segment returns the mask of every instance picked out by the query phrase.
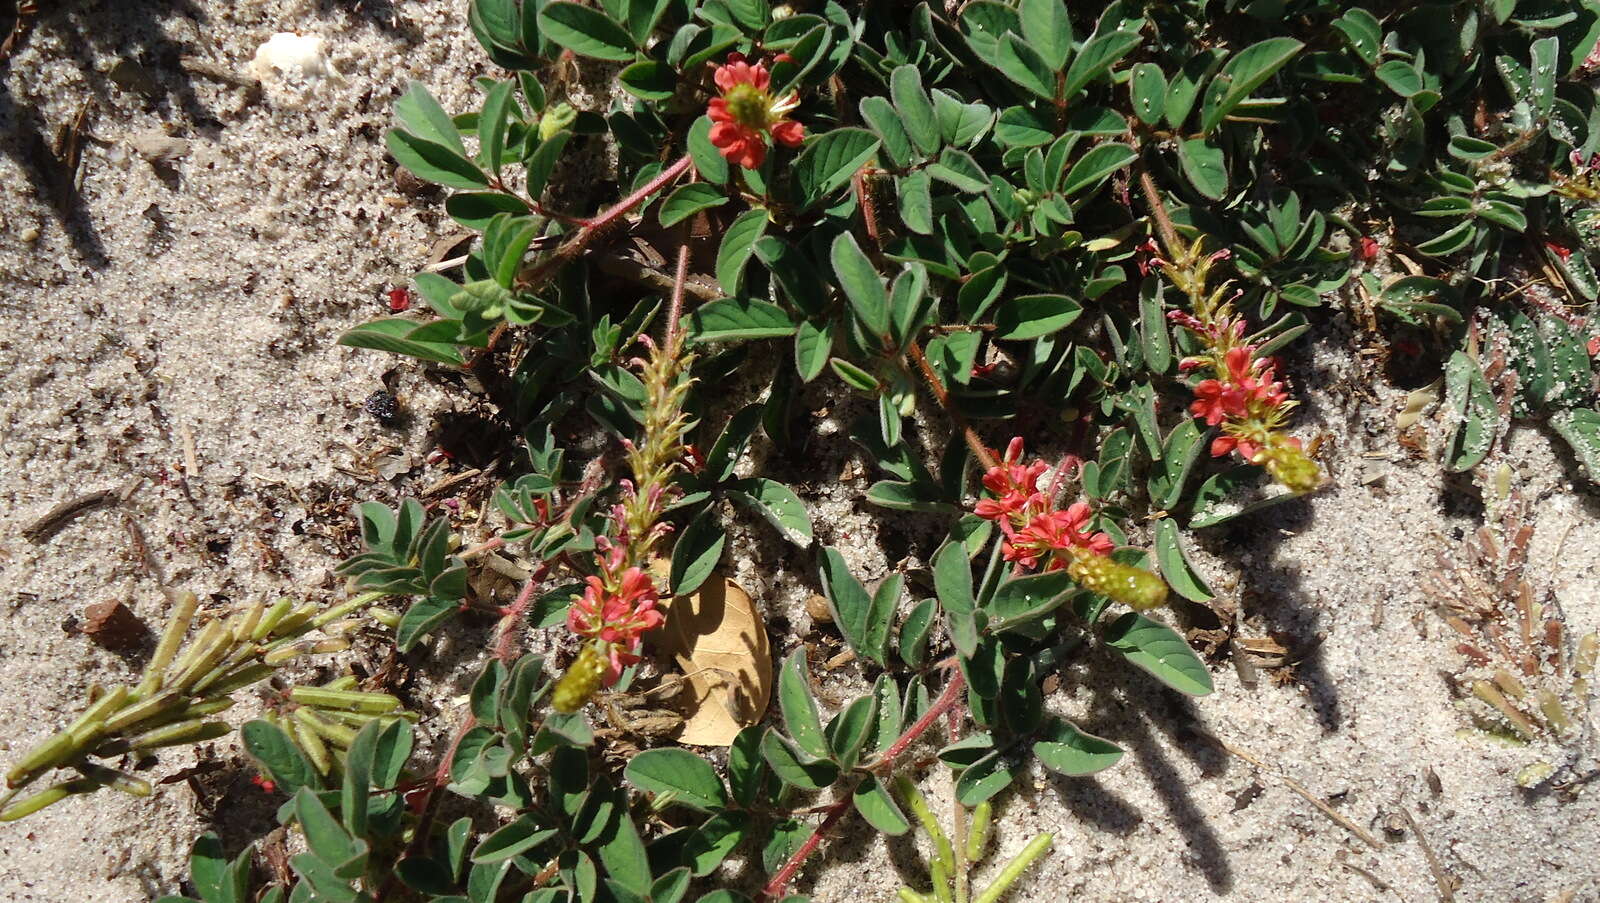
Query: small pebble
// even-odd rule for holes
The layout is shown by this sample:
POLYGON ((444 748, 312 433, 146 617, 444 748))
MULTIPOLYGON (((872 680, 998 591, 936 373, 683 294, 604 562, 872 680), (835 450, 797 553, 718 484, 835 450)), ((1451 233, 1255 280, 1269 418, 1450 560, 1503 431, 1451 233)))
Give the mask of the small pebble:
POLYGON ((31 243, 38 240, 41 234, 39 229, 35 227, 26 227, 19 234, 20 240, 26 243, 31 243))
POLYGON ((397 398, 387 390, 379 389, 367 397, 363 404, 364 409, 380 423, 385 426, 395 426, 400 420, 400 411, 397 398))
POLYGON ((93 642, 104 648, 113 650, 133 648, 142 644, 149 633, 147 626, 121 601, 108 601, 90 605, 84 611, 82 630, 93 642))
POLYGON ((819 594, 813 594, 806 600, 806 610, 814 622, 821 623, 830 623, 833 619, 831 611, 827 598, 819 594))

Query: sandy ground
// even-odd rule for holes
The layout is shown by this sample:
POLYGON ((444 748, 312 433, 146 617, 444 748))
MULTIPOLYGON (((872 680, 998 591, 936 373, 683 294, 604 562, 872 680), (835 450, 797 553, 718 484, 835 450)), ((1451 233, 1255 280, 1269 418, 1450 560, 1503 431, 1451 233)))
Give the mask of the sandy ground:
MULTIPOLYGON (((415 492, 454 471, 426 461, 440 416, 470 407, 472 397, 385 355, 334 346, 339 331, 382 312, 384 289, 405 280, 449 227, 436 196, 406 196, 383 159, 380 134, 407 79, 422 78, 450 110, 472 106, 470 79, 486 67, 465 26, 463 2, 176 0, 135 4, 107 1, 45 18, 4 75, 0 117, 0 605, 0 761, 11 759, 73 715, 88 684, 127 679, 141 663, 97 649, 73 629, 86 604, 119 599, 156 625, 164 612, 161 579, 215 604, 283 595, 335 598, 331 568, 348 549, 348 503, 415 492), (326 36, 336 75, 305 86, 268 79, 263 95, 179 67, 186 54, 239 74, 269 35, 289 29, 326 36), (84 516, 42 546, 21 539, 20 529, 63 499, 139 480, 126 506, 156 561, 142 569, 121 513, 107 509, 84 516), (66 192, 42 152, 83 110, 81 192, 66 192), (361 406, 391 376, 410 418, 398 429, 382 428, 361 406), (160 133, 188 140, 186 154, 157 167, 136 149, 160 133)), ((1425 900, 1444 899, 1435 870, 1462 901, 1600 900, 1600 814, 1592 796, 1521 792, 1512 778, 1532 754, 1468 735, 1445 678, 1459 665, 1453 642, 1419 590, 1418 577, 1480 520, 1471 483, 1440 475, 1436 423, 1421 454, 1397 446, 1392 421, 1404 394, 1388 388, 1364 399, 1347 381, 1364 375, 1351 338, 1335 323, 1295 355, 1290 370, 1313 390, 1302 421, 1306 435, 1327 430, 1332 489, 1197 539, 1196 561, 1226 602, 1242 604, 1245 636, 1273 635, 1304 656, 1286 683, 1263 671, 1253 689, 1223 664, 1214 696, 1189 702, 1094 654, 1071 668, 1050 705, 1130 749, 1121 766, 1091 779, 1064 780, 1036 770, 1000 802, 996 863, 1043 829, 1056 832, 1055 848, 1012 900, 1425 900), (1375 848, 1316 809, 1283 780, 1293 780, 1377 842, 1375 848), (1267 764, 1262 770, 1221 750, 1219 739, 1267 764)), ((209 827, 235 849, 269 826, 230 739, 215 744, 216 769, 184 781, 191 753, 164 754, 152 775, 179 777, 145 802, 103 792, 0 829, 0 900, 125 903, 177 891, 188 842, 209 827)), ((1517 433, 1506 461, 1537 514, 1532 573, 1551 591, 1575 634, 1600 627, 1600 502, 1541 433, 1517 433)), ((889 900, 900 882, 927 890, 908 842, 851 844, 848 826, 797 882, 818 901, 889 900)), ((846 544, 863 579, 880 578, 904 553, 875 538, 889 518, 858 503, 871 472, 810 495, 820 541, 846 544)), ((803 632, 810 570, 759 529, 740 529, 732 546, 751 550, 731 565, 772 616, 803 632)), ((819 471, 833 481, 850 449, 823 441, 819 471)), ((457 688, 441 665, 432 706, 446 708, 457 688)), ((860 686, 850 666, 823 681, 825 694, 860 686)), ((936 771, 926 786, 947 809, 948 779, 936 771)), ((815 418, 816 436, 840 432, 838 413, 815 418)), ((437 734, 453 719, 448 711, 423 723, 437 734)))

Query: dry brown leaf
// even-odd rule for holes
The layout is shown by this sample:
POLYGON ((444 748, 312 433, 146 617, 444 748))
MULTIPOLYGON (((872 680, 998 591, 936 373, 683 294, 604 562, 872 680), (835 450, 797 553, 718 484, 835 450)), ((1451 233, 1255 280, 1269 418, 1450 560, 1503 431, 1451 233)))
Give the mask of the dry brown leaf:
POLYGON ((649 635, 658 651, 674 658, 690 685, 682 697, 685 701, 685 722, 676 740, 687 745, 729 746, 741 728, 757 723, 766 711, 772 688, 772 659, 766 628, 749 595, 737 584, 715 572, 697 592, 670 600, 663 628, 649 635))

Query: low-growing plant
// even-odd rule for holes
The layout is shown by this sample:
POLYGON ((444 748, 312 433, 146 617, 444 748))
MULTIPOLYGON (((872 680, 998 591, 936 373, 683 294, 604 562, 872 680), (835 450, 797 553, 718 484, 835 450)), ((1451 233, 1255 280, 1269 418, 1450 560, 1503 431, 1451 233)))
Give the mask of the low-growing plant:
MULTIPOLYGON (((298 690, 240 733, 266 779, 293 798, 277 814, 304 834, 308 850, 258 876, 248 850, 230 863, 209 834, 193 848, 193 894, 204 901, 622 901, 741 901, 722 864, 741 848, 762 865, 761 899, 785 899, 805 864, 845 818, 891 836, 926 829, 933 900, 967 900, 968 878, 911 777, 922 764, 909 752, 938 735, 937 761, 953 773, 956 817, 985 823, 1000 794, 1035 763, 1071 778, 1114 766, 1122 749, 1045 710, 1045 679, 1094 643, 1181 694, 1211 693, 1211 673, 1161 612, 1176 597, 1204 604, 1213 594, 1186 557, 1186 536, 1313 493, 1329 478, 1295 424, 1299 339, 1332 316, 1348 316, 1395 372, 1443 373, 1449 405, 1445 466, 1463 472, 1484 464, 1515 418, 1549 423, 1593 476, 1600 466, 1594 371, 1600 105, 1590 81, 1600 26, 1595 0, 1442 0, 1367 8, 1323 0, 1118 0, 1091 14, 1060 1, 773 6, 765 0, 472 0, 468 23, 502 74, 481 80, 482 106, 452 115, 416 84, 397 103, 386 146, 401 167, 452 190, 444 210, 479 237, 464 258, 414 277, 422 307, 353 328, 340 341, 470 371, 521 434, 527 454, 495 492, 493 535, 411 502, 359 507, 365 551, 341 566, 353 589, 406 601, 390 622, 399 651, 415 649, 463 611, 495 616, 490 656, 456 725, 419 725, 447 740, 434 766, 408 769, 414 730, 392 696, 355 689, 349 677, 298 690), (726 663, 694 668, 654 652, 730 555, 727 500, 756 514, 815 571, 827 616, 863 676, 859 696, 820 702, 807 649, 794 647, 776 668, 777 719, 746 695, 722 749, 703 754, 632 731, 611 705, 630 692, 672 694, 711 671, 732 699, 726 663), (803 487, 745 463, 806 446, 794 407, 814 392, 828 393, 877 477, 861 499, 891 517, 917 517, 944 539, 911 549, 919 581, 896 570, 870 591, 814 518, 803 487), (473 590, 472 573, 505 551, 527 564, 514 600, 502 608, 473 590), (611 446, 580 466, 555 440, 587 426, 611 446), (609 96, 580 93, 572 72, 615 72, 609 96), (520 652, 529 625, 557 632, 548 656, 520 652), (604 154, 609 180, 585 186, 569 175, 604 154), (596 699, 609 716, 600 736, 588 718, 596 699)), ((1566 731, 1540 694, 1503 668, 1469 686, 1513 726, 1566 731)), ((77 738, 77 724, 13 771, 25 782, 48 767, 73 766, 94 786, 117 782, 79 753, 121 750, 77 738)), ((990 903, 1049 847, 1039 837, 976 899, 990 903)), ((1457 628, 1491 636, 1511 613, 1497 602, 1457 628)), ((1522 605, 1524 635, 1546 615, 1522 605)), ((772 661, 745 656, 769 680, 772 661)))

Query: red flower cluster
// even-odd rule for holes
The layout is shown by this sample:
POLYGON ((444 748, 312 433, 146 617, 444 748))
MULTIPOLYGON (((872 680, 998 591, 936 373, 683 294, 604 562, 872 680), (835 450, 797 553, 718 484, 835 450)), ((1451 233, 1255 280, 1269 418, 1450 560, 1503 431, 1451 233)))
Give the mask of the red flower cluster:
POLYGON ((800 146, 804 136, 802 124, 786 116, 799 105, 798 95, 793 93, 775 99, 770 92, 770 73, 764 65, 747 63, 741 53, 729 54, 726 64, 715 67, 714 80, 722 95, 709 101, 707 112, 713 123, 709 136, 712 143, 727 160, 753 170, 762 164, 767 150, 766 135, 770 135, 774 142, 790 147, 800 146))
MULTIPOLYGON (((588 585, 583 595, 573 601, 568 613, 568 627, 574 634, 599 641, 607 646, 609 662, 603 682, 607 686, 616 681, 625 667, 638 662, 642 634, 661 625, 665 617, 658 608, 659 596, 652 578, 637 567, 629 567, 618 575, 592 576, 585 579, 588 585)), ((614 565, 620 558, 620 548, 603 561, 614 565)))
POLYGON ((1253 350, 1249 345, 1230 349, 1224 356, 1228 382, 1208 378, 1195 386, 1194 393, 1197 399, 1189 406, 1194 416, 1203 417, 1208 425, 1216 426, 1226 418, 1246 417, 1253 402, 1268 408, 1279 407, 1288 397, 1281 384, 1275 380, 1275 367, 1268 361, 1251 357, 1253 350))
POLYGON ((1037 567, 1043 560, 1050 571, 1066 567, 1070 550, 1079 549, 1098 555, 1107 555, 1115 546, 1106 533, 1090 533, 1085 529, 1092 515, 1090 505, 1080 501, 1063 510, 1053 510, 1048 493, 1040 488, 1039 482, 1048 467, 1043 461, 1022 464, 1023 444, 1020 437, 1011 441, 1002 461, 984 475, 983 484, 996 498, 979 500, 975 506, 975 513, 998 524, 1006 536, 1002 549, 1004 558, 1025 568, 1037 567))

